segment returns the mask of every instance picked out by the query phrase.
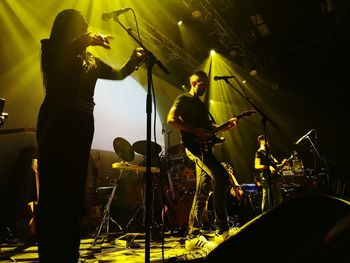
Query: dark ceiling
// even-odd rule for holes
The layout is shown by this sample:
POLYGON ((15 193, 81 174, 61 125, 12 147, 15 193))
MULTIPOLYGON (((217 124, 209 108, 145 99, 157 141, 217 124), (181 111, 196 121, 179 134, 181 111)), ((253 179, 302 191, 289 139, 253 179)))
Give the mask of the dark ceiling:
MULTIPOLYGON (((185 48, 190 55, 200 61, 208 56, 208 51, 213 48, 234 62, 243 65, 248 71, 253 68, 259 68, 261 73, 273 82, 291 84, 295 86, 294 81, 307 83, 311 80, 314 84, 315 78, 307 79, 315 74, 318 75, 321 86, 336 76, 329 78, 328 75, 337 73, 339 51, 345 52, 346 48, 344 32, 348 31, 349 17, 349 1, 323 0, 267 0, 263 1, 255 0, 240 1, 236 0, 217 0, 197 1, 174 1, 173 13, 193 28, 198 45, 191 49, 185 48), (204 11, 202 3, 208 3, 221 18, 227 28, 232 31, 245 47, 246 51, 239 49, 235 56, 230 55, 232 48, 225 46, 220 38, 215 18, 204 11), (199 17, 193 18, 193 11, 199 11, 199 17), (321 79, 326 75, 328 79, 321 79)), ((187 76, 181 67, 169 65, 171 72, 176 76, 175 85, 181 85, 181 83, 176 83, 181 75, 187 76)), ((183 48, 181 39, 176 40, 176 34, 170 38, 183 48)))
MULTIPOLYGON (((258 72, 273 84, 284 90, 291 90, 304 99, 300 104, 306 103, 305 108, 317 116, 313 117, 327 129, 329 138, 327 147, 332 147, 337 156, 337 160, 345 160, 345 154, 348 143, 346 138, 349 132, 348 124, 346 123, 347 101, 345 90, 347 79, 347 67, 343 65, 348 54, 348 47, 347 34, 349 30, 349 18, 350 2, 345 0, 247 0, 243 1, 233 0, 212 0, 208 1, 181 1, 174 4, 173 13, 193 27, 196 34, 197 47, 191 50, 186 49, 191 55, 199 61, 203 61, 208 55, 209 50, 213 48, 235 63, 242 65, 248 72, 253 68, 259 68, 258 72), (236 36, 249 53, 248 57, 240 48, 234 57, 229 50, 220 39, 215 18, 206 15, 200 3, 209 3, 223 20, 222 21, 236 36), (200 17, 193 20, 193 14, 195 10, 199 11, 200 17)), ((181 87, 181 82, 186 81, 187 73, 184 67, 170 65, 172 74, 176 76, 174 86, 181 87), (179 83, 179 76, 185 76, 179 83)), ((175 42, 181 47, 181 40, 175 42)), ((172 39, 176 41, 176 36, 172 35, 172 39)), ((288 111, 293 113, 293 108, 288 111)))

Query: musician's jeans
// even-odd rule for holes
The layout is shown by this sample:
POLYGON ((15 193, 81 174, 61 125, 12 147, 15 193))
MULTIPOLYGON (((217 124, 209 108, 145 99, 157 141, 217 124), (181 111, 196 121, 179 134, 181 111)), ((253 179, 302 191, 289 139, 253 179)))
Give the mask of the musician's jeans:
POLYGON ((203 222, 203 213, 209 197, 210 192, 213 186, 213 207, 215 214, 215 220, 217 229, 220 233, 229 229, 228 223, 227 204, 227 198, 229 186, 229 176, 226 170, 216 158, 211 150, 194 153, 186 148, 186 154, 196 165, 196 190, 193 201, 192 207, 190 212, 188 230, 188 235, 191 236, 198 235, 203 222))
POLYGON ((262 212, 265 212, 275 207, 283 202, 283 198, 281 189, 279 185, 281 183, 277 180, 271 180, 271 190, 270 192, 270 187, 267 180, 263 176, 259 176, 262 178, 260 178, 262 186, 262 199, 261 206, 262 212))

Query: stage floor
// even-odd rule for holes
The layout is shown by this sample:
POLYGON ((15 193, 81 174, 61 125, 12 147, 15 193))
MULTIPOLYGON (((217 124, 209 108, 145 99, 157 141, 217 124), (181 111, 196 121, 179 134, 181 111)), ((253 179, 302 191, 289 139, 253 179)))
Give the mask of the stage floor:
MULTIPOLYGON (((80 262, 92 263, 103 262, 130 262, 134 263, 141 262, 145 262, 145 242, 144 233, 112 234, 107 238, 105 237, 97 238, 94 245, 94 237, 81 239, 80 250, 80 262)), ((151 237, 150 246, 150 254, 149 258, 150 262, 163 262, 186 261, 195 261, 198 259, 203 259, 211 250, 206 249, 188 250, 185 247, 185 241, 184 237, 175 235, 170 233, 166 233, 162 236, 159 236, 155 239, 151 237)), ((17 262, 30 263, 39 262, 37 247, 36 243, 25 243, 14 240, 7 243, 1 244, 0 263, 17 262)), ((214 231, 208 231, 203 234, 209 240, 214 238, 214 231)), ((60 248, 57 246, 57 253, 60 253, 60 248)))

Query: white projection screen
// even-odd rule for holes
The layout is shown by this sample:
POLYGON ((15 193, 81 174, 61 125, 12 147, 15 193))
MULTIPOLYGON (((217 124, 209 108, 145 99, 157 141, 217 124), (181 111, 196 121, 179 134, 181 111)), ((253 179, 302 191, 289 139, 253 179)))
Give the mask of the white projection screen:
MULTIPOLYGON (((96 105, 94 110, 95 124, 95 131, 92 146, 92 150, 114 151, 113 144, 113 140, 117 137, 121 137, 128 141, 131 145, 138 141, 146 140, 147 117, 146 112, 146 102, 147 92, 133 77, 129 76, 123 80, 119 81, 103 80, 99 79, 96 85, 94 100, 96 105)), ((156 141, 164 150, 164 137, 161 132, 162 126, 158 113, 156 113, 152 102, 152 114, 151 119, 152 141, 155 141, 154 134, 154 121, 156 121, 156 141), (154 114, 156 114, 156 120, 154 120, 154 114)))

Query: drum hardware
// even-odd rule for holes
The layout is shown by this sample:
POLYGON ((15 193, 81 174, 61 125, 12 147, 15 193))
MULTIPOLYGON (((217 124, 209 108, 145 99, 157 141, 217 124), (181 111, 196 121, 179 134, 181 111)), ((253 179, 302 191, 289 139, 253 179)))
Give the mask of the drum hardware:
POLYGON ((185 154, 185 146, 184 148, 183 144, 176 144, 178 145, 174 145, 170 147, 169 147, 168 151, 167 151, 169 155, 173 157, 180 156, 184 156, 185 154))
MULTIPOLYGON (((104 236, 102 238, 102 243, 105 239, 109 239, 108 238, 110 226, 110 222, 114 223, 120 230, 122 232, 124 231, 123 230, 119 223, 110 216, 110 207, 116 191, 116 189, 118 185, 118 180, 116 180, 116 181, 113 187, 112 186, 112 191, 107 202, 107 203, 104 208, 103 215, 100 225, 95 236, 92 244, 91 247, 95 246, 97 240, 101 233, 103 226, 105 226, 106 232, 104 236)), ((99 187, 101 188, 97 188, 97 190, 104 190, 111 189, 111 187, 99 187)), ((120 178, 121 176, 123 171, 121 169, 120 174, 120 178)))
MULTIPOLYGON (((110 222, 114 223, 122 233, 123 230, 119 223, 110 216, 110 209, 112 201, 115 195, 117 186, 118 186, 118 182, 122 175, 123 171, 124 170, 120 170, 119 178, 116 179, 113 187, 109 186, 105 187, 100 187, 96 189, 96 192, 99 191, 109 190, 112 189, 111 193, 108 199, 107 203, 104 208, 103 215, 102 219, 95 236, 93 242, 91 246, 95 246, 97 240, 101 233, 103 227, 105 226, 106 231, 105 235, 102 236, 102 243, 105 237, 108 238, 110 227, 110 222)), ((129 142, 121 137, 118 137, 113 140, 113 147, 115 151, 119 158, 125 161, 131 161, 135 158, 134 152, 129 142)))
MULTIPOLYGON (((123 162, 117 162, 112 164, 112 169, 117 169, 121 171, 121 172, 124 170, 129 171, 133 171, 137 173, 142 172, 140 173, 145 173, 146 171, 146 167, 127 163, 123 162)), ((141 193, 142 203, 143 205, 136 210, 129 220, 125 227, 126 231, 130 225, 136 218, 140 211, 144 211, 145 202, 144 197, 144 192, 142 188, 141 189, 141 193)), ((160 173, 160 169, 157 167, 150 167, 151 171, 151 173, 160 173)), ((154 209, 152 209, 152 223, 158 227, 154 219, 154 214, 153 216, 154 209)), ((154 192, 155 188, 154 186, 152 195, 154 199, 154 192)), ((154 204, 154 200, 153 198, 153 202, 154 204)))
MULTIPOLYGON (((112 169, 116 169, 132 171, 145 173, 146 171, 146 167, 122 162, 117 162, 112 164, 112 169)), ((151 167, 151 173, 159 173, 160 171, 160 169, 156 167, 151 167)))

